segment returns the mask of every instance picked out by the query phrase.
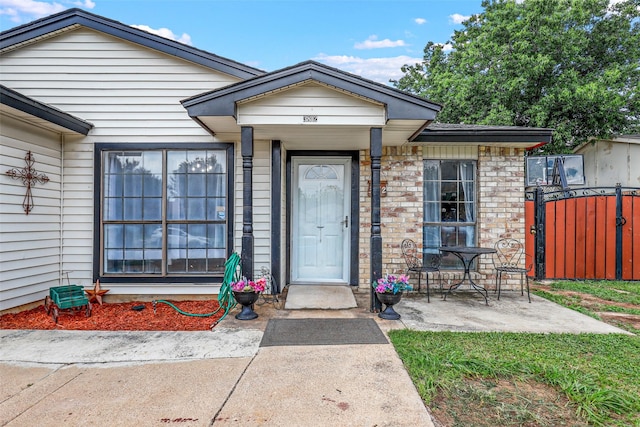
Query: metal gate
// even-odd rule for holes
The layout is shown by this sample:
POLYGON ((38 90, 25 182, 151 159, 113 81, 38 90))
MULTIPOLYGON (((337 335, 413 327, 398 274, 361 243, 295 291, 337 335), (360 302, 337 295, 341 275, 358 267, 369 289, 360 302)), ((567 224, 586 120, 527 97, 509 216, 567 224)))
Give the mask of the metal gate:
POLYGON ((608 187, 569 189, 549 191, 539 187, 527 193, 525 199, 526 246, 528 254, 534 254, 534 270, 536 279, 585 279, 640 280, 640 188, 627 188, 619 186, 608 187))

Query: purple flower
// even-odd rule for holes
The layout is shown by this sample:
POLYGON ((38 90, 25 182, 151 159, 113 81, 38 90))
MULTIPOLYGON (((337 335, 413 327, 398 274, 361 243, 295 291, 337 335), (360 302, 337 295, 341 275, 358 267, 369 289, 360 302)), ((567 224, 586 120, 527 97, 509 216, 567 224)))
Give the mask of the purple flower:
POLYGON ((405 274, 401 274, 400 276, 392 275, 386 275, 382 277, 372 284, 375 292, 382 293, 391 293, 395 294, 407 290, 411 290, 412 286, 408 284, 409 277, 405 274))

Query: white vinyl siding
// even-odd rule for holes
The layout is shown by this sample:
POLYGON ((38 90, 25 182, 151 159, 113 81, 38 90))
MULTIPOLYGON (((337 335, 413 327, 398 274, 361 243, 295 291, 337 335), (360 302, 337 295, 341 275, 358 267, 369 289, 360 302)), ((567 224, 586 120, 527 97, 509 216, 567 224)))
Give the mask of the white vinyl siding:
POLYGON ((440 159, 444 160, 457 159, 467 159, 478 160, 478 146, 449 145, 451 146, 423 146, 423 159, 440 159))
MULTIPOLYGON (((60 191, 61 171, 60 134, 31 126, 4 116, 1 124, 0 159, 0 169, 4 172, 14 168, 19 171, 26 167, 25 158, 26 152, 31 151, 35 161, 33 168, 38 173, 46 175, 50 180, 45 184, 37 183, 32 187, 34 208, 27 216, 22 205, 27 189, 20 179, 14 179, 2 173, 0 180, 0 197, 2 201, 0 215, 0 311, 43 299, 51 286, 59 286, 60 276, 60 191)), ((72 272, 69 277, 74 278, 72 272)))
MULTIPOLYGON (((254 141, 253 166, 253 225, 254 247, 254 269, 253 274, 254 278, 260 277, 261 267, 269 267, 271 263, 271 157, 271 141, 254 141)), ((235 185, 235 222, 236 226, 234 232, 235 241, 234 246, 239 254, 242 246, 243 210, 243 174, 241 150, 240 143, 237 143, 235 156, 236 162, 235 185)))
POLYGON ((238 106, 238 125, 257 125, 261 124, 276 125, 305 125, 309 126, 322 125, 342 125, 385 126, 385 109, 383 105, 375 103, 316 84, 307 84, 278 92, 253 100, 248 100, 238 106), (304 116, 311 116, 316 117, 318 121, 304 122, 304 116))
POLYGON ((254 241, 254 277, 259 277, 260 268, 264 266, 268 268, 271 264, 271 154, 271 145, 270 141, 259 141, 255 144, 254 157, 253 197, 254 241))
POLYGON ((30 46, 3 54, 1 61, 3 84, 28 96, 49 104, 94 124, 96 128, 90 133, 94 140, 113 142, 179 142, 190 136, 192 142, 210 142, 212 137, 190 118, 180 103, 182 99, 235 82, 238 80, 206 68, 87 29, 78 29, 30 46))
MULTIPOLYGON (((22 48, 4 53, 0 57, 3 85, 89 122, 95 126, 87 137, 68 137, 62 144, 63 183, 61 196, 64 208, 62 220, 62 271, 72 271, 79 285, 91 286, 93 269, 94 143, 208 143, 217 141, 188 116, 180 101, 188 97, 237 82, 237 78, 86 28, 79 28, 22 48)), ((172 293, 197 293, 194 288, 188 289, 175 286, 172 293)), ((131 293, 143 293, 146 289, 131 287, 131 293)), ((111 294, 128 293, 111 286, 111 294)))

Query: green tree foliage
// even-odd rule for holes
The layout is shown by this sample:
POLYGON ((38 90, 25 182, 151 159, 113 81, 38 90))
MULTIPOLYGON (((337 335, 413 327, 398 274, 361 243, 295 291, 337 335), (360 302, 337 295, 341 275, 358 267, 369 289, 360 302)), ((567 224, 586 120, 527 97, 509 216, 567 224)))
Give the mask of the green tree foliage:
POLYGON ((613 1, 609 0, 483 0, 484 11, 463 23, 464 29, 455 32, 449 43, 453 49, 445 49, 443 45, 430 42, 425 46, 423 63, 403 66, 404 77, 392 83, 398 88, 445 105, 438 118, 439 122, 554 128, 553 143, 544 148, 545 153, 563 153, 590 138, 640 132, 640 0, 613 1))

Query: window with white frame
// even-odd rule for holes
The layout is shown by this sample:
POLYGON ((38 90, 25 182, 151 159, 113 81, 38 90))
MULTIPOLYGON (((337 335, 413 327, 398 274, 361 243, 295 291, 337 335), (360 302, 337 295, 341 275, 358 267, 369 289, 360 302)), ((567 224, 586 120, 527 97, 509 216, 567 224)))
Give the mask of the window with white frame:
POLYGON ((227 214, 229 201, 228 174, 228 164, 231 151, 227 147, 199 149, 162 148, 133 150, 129 144, 120 149, 113 145, 101 149, 101 236, 101 276, 117 275, 163 277, 223 274, 227 252, 228 236, 227 214))
MULTIPOLYGON (((477 225, 476 220, 476 162, 471 160, 424 160, 424 206, 423 251, 427 253, 438 253, 438 247, 445 246, 475 246, 477 225)), ((449 268, 461 268, 459 261, 453 257, 446 256, 442 261, 442 267, 449 268)))

